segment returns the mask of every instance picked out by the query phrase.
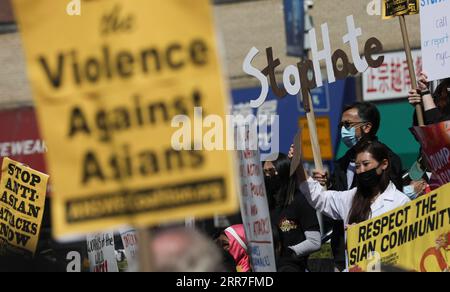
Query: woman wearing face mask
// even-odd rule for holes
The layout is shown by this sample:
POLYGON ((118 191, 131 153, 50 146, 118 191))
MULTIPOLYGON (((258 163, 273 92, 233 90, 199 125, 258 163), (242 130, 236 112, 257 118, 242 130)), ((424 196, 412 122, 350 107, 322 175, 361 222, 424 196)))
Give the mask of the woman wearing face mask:
POLYGON ((272 197, 271 214, 272 224, 277 226, 281 233, 280 235, 282 244, 281 251, 276 261, 282 262, 286 265, 295 267, 300 271, 307 271, 308 256, 321 248, 321 240, 320 227, 316 212, 309 204, 296 186, 296 181, 295 177, 290 177, 290 159, 283 154, 280 154, 277 160, 271 163, 267 162, 264 165, 264 169, 268 196, 272 197))
POLYGON ((356 150, 356 187, 349 190, 341 192, 335 191, 326 191, 318 182, 307 176, 301 165, 297 170, 297 178, 300 184, 300 189, 311 205, 313 207, 333 219, 343 221, 345 225, 357 224, 367 220, 381 215, 394 209, 402 206, 411 201, 408 197, 397 189, 389 178, 390 166, 388 151, 386 147, 381 143, 375 141, 363 143, 356 150))
MULTIPOLYGON (((360 144, 369 141, 378 141, 377 134, 381 121, 380 113, 376 106, 372 103, 366 102, 357 102, 344 108, 339 129, 343 143, 349 148, 347 152, 334 163, 334 171, 329 177, 325 172, 313 171, 313 178, 319 182, 329 190, 340 191, 346 191, 355 188, 357 184, 356 177, 356 150, 360 144)), ((345 232, 341 221, 332 222, 333 228, 331 243, 336 269, 342 271, 345 267, 345 232)), ((402 171, 403 169, 400 157, 397 155, 385 145, 383 146, 387 149, 390 165, 390 169, 389 174, 390 180, 394 183, 398 190, 402 190, 402 171)))
POLYGON ((276 204, 276 198, 279 197, 279 193, 285 192, 288 186, 289 178, 290 159, 283 153, 279 153, 276 160, 272 161, 264 161, 263 167, 266 191, 269 205, 269 209, 271 212, 275 210, 276 204))

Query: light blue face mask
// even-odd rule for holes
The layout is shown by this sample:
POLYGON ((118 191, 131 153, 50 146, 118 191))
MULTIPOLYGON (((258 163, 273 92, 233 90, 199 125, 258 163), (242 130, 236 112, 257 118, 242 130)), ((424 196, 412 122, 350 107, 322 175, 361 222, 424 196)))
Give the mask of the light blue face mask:
POLYGON ((346 127, 342 127, 341 132, 341 137, 343 142, 348 148, 352 148, 357 144, 358 140, 356 137, 356 128, 354 127, 347 129, 346 127))
POLYGON ((403 187, 403 193, 408 196, 411 200, 415 200, 418 196, 419 195, 415 192, 414 187, 415 186, 409 185, 403 187))

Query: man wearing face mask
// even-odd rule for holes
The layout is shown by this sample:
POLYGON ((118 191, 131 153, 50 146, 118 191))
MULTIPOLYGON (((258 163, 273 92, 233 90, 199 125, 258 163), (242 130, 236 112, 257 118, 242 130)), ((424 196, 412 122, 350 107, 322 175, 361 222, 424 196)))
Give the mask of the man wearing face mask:
MULTIPOLYGON (((344 108, 339 130, 340 130, 342 141, 349 149, 344 156, 337 160, 334 165, 334 171, 329 177, 327 173, 314 171, 312 177, 330 190, 341 191, 346 191, 356 187, 356 165, 355 163, 357 146, 367 141, 379 141, 376 135, 380 125, 380 114, 377 108, 374 104, 366 102, 357 102, 344 108)), ((333 223, 333 236, 331 241, 336 267, 341 272, 345 267, 345 246, 343 223, 338 221, 333 223)), ((389 161, 391 162, 390 173, 390 179, 400 191, 403 189, 402 176, 402 164, 400 158, 391 150, 386 146, 388 150, 389 161)))

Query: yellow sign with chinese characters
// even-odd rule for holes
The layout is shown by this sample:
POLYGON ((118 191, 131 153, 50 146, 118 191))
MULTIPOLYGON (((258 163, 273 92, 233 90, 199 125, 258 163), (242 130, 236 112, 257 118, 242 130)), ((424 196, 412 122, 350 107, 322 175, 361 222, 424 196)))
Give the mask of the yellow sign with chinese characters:
POLYGON ((8 158, 4 158, 2 166, 0 186, 0 256, 5 256, 18 255, 30 258, 35 254, 38 243, 45 205, 48 175, 39 172, 8 158))
POLYGON ((208 0, 187 1, 183 0, 128 0, 82 1, 82 16, 67 16, 64 1, 44 0, 37 1, 15 0, 15 8, 26 53, 29 77, 31 81, 41 129, 49 149, 47 157, 55 194, 52 205, 54 232, 57 237, 93 232, 125 224, 146 226, 190 216, 203 217, 219 213, 228 213, 237 210, 235 163, 232 151, 178 151, 172 148, 171 139, 176 129, 171 126, 174 116, 183 115, 193 119, 195 107, 202 107, 206 113, 225 117, 228 100, 227 91, 221 72, 210 4, 208 0))

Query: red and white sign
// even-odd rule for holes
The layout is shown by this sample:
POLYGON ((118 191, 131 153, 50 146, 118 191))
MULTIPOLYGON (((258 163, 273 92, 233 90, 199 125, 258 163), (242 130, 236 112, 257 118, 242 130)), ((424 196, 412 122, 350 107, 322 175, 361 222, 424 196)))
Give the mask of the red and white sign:
MULTIPOLYGON (((412 87, 411 80, 408 68, 405 51, 389 53, 384 54, 385 58, 384 63, 377 69, 369 68, 363 73, 363 97, 364 101, 376 101, 403 98, 407 98, 408 94, 412 87)), ((412 52, 416 76, 419 75, 422 70, 422 58, 420 50, 414 50, 412 52)))
POLYGON ((126 258, 127 258, 128 267, 127 271, 130 272, 138 272, 139 270, 138 247, 138 242, 136 230, 135 230, 131 228, 123 228, 119 230, 124 248, 126 258))
POLYGON ((119 272, 115 251, 114 236, 113 232, 107 232, 103 233, 92 234, 87 236, 87 247, 90 266, 90 271, 93 272, 98 273, 119 272))
POLYGON ((431 182, 430 184, 434 190, 450 182, 450 121, 447 121, 436 124, 420 127, 414 127, 412 130, 422 147, 423 156, 427 160, 429 169, 431 170, 433 174, 432 178, 433 184, 431 182))
POLYGON ((41 172, 46 173, 46 168, 44 154, 48 151, 45 143, 41 138, 36 121, 35 110, 32 108, 20 108, 22 109, 9 110, 0 112, 0 165, 2 162, 4 157, 8 157, 14 160, 22 163, 32 168, 41 172))
MULTIPOLYGON (((47 147, 45 143, 41 138, 36 120, 35 109, 26 107, 12 110, 0 111, 0 166, 4 157, 8 157, 43 173, 48 173, 47 170, 45 160, 45 154, 47 151, 47 147)), ((48 196, 51 188, 50 184, 47 191, 48 196)))
POLYGON ((241 193, 241 212, 247 240, 248 244, 248 255, 250 256, 254 272, 276 272, 276 267, 273 243, 272 231, 268 203, 263 175, 263 171, 258 151, 252 151, 239 151, 240 159, 240 171, 242 192, 241 193))

